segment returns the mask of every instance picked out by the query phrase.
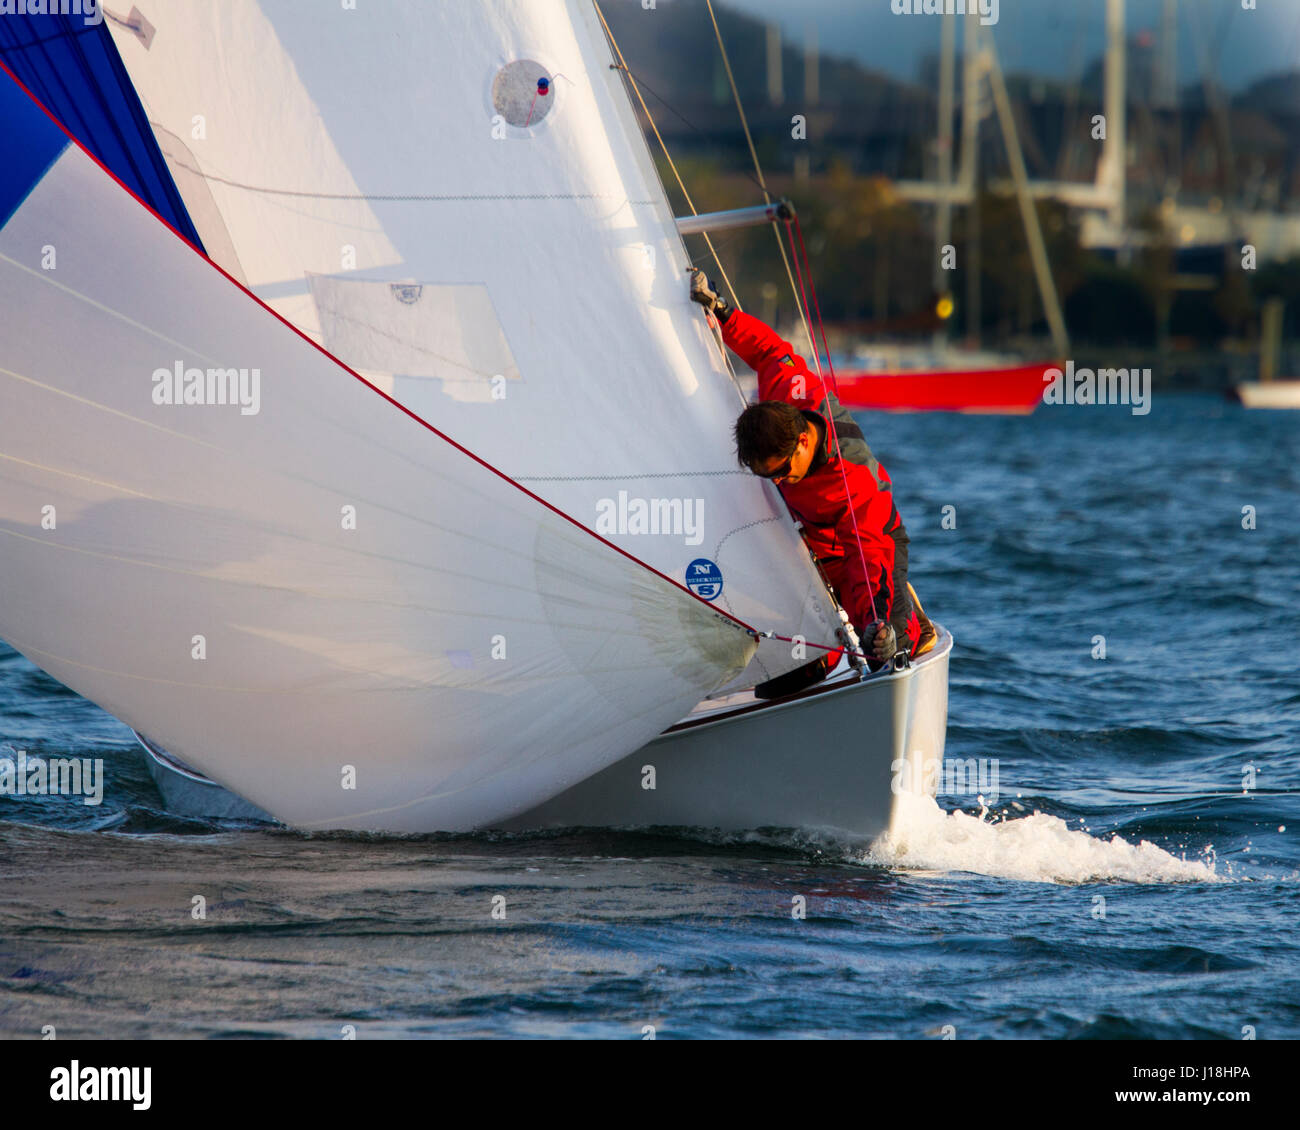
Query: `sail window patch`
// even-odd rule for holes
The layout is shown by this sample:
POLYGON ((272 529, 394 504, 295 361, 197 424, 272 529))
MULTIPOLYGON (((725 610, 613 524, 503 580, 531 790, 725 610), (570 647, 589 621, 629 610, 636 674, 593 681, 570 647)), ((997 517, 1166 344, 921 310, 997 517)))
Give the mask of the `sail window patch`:
POLYGON ((448 284, 406 280, 394 282, 308 274, 308 281, 319 319, 323 346, 346 364, 369 375, 440 380, 443 392, 459 399, 490 400, 493 389, 520 378, 519 369, 486 287, 481 284, 448 284))
POLYGON ((553 77, 539 62, 524 59, 513 61, 501 69, 494 78, 492 89, 492 102, 496 113, 501 115, 508 124, 520 128, 528 128, 543 120, 549 113, 555 101, 555 89, 553 77))

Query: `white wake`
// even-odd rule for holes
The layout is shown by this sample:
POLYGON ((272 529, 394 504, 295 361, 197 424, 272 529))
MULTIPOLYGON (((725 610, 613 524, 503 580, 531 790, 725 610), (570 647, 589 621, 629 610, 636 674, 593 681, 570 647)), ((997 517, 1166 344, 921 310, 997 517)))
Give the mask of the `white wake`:
POLYGON ((1106 840, 1069 827, 1061 818, 1037 812, 1012 819, 993 818, 986 812, 979 817, 960 812, 946 812, 930 797, 902 795, 894 827, 872 843, 861 862, 908 870, 968 872, 994 877, 1046 883, 1078 883, 1114 880, 1138 883, 1215 882, 1228 881, 1218 873, 1211 848, 1205 861, 1180 859, 1146 840, 1133 844, 1116 835, 1106 840))

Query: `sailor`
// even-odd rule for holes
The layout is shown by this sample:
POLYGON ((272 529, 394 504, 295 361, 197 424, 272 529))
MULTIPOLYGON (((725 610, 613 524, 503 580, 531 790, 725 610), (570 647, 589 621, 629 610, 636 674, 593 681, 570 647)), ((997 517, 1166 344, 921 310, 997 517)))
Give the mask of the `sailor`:
MULTIPOLYGON (((789 344, 756 318, 730 307, 700 269, 691 269, 691 298, 706 308, 720 324, 723 341, 758 374, 759 401, 743 410, 734 427, 739 462, 753 473, 776 483, 793 516, 802 524, 805 539, 858 632, 873 667, 892 659, 899 648, 917 656, 923 630, 907 584, 909 538, 893 500, 890 476, 873 455, 850 414, 789 344)), ((821 676, 833 664, 823 658, 821 676)))

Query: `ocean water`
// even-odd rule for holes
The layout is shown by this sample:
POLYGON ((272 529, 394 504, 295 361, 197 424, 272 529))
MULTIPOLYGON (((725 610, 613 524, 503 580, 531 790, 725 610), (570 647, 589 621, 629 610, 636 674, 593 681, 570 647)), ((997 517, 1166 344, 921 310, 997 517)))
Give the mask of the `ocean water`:
POLYGON ((765 829, 733 837, 688 830, 392 838, 317 834, 176 818, 166 813, 128 730, 0 645, 0 752, 104 758, 108 782, 99 807, 71 798, 0 797, 0 1037, 126 1037, 364 1037, 545 1037, 656 1038, 747 1037, 1276 1039, 1300 1037, 1300 641, 1300 414, 1248 412, 1215 399, 1159 395, 1147 417, 1122 408, 1041 407, 1031 419, 862 414, 863 431, 891 473, 912 541, 912 578, 929 612, 954 632, 948 757, 984 761, 980 789, 919 803, 896 832, 876 843, 834 841, 807 829, 765 829), (195 895, 206 899, 206 920, 192 918, 195 895), (505 919, 491 917, 494 896, 505 896, 505 919))

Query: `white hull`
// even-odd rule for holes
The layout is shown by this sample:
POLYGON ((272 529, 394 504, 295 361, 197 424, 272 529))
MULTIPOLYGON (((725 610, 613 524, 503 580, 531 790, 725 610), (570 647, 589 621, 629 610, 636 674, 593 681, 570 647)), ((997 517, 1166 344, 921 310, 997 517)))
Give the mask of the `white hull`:
POLYGON ((1235 386, 1235 391, 1242 404, 1248 408, 1281 409, 1300 409, 1300 380, 1286 380, 1246 383, 1235 386))
MULTIPOLYGON (((738 830, 765 827, 819 828, 860 837, 874 837, 890 826, 896 787, 934 780, 925 763, 943 759, 947 716, 947 676, 952 637, 942 629, 936 649, 909 668, 859 681, 853 672, 843 673, 802 694, 764 705, 747 693, 700 705, 691 715, 640 750, 530 810, 492 827, 516 830, 579 826, 682 826, 738 830), (902 760, 911 762, 907 771, 897 771, 902 760)), ((265 813, 174 760, 143 738, 149 766, 170 810, 183 814, 267 820, 265 813)))

